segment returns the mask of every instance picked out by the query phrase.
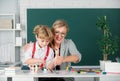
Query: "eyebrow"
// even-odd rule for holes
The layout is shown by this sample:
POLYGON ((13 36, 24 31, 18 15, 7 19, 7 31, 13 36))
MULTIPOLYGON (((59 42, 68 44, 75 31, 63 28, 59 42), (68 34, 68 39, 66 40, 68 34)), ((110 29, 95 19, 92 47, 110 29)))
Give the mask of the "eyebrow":
POLYGON ((65 35, 65 32, 56 31, 54 32, 64 33, 65 35))

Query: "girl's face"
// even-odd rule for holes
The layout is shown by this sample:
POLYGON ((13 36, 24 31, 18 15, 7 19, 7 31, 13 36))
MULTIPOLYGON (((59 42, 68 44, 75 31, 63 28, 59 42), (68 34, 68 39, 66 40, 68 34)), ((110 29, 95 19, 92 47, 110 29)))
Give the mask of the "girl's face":
POLYGON ((60 44, 62 42, 66 35, 67 31, 66 27, 62 26, 64 27, 55 28, 54 35, 54 39, 55 43, 60 44))
POLYGON ((48 45, 50 41, 45 39, 37 38, 37 35, 36 38, 38 42, 38 43, 41 48, 47 46, 48 45))

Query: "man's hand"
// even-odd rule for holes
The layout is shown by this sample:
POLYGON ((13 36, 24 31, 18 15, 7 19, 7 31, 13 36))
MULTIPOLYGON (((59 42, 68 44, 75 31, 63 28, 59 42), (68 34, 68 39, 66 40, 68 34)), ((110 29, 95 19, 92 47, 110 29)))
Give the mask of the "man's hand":
POLYGON ((55 57, 53 61, 55 66, 57 65, 61 65, 63 62, 63 57, 61 57, 59 53, 59 49, 56 49, 55 52, 55 57))

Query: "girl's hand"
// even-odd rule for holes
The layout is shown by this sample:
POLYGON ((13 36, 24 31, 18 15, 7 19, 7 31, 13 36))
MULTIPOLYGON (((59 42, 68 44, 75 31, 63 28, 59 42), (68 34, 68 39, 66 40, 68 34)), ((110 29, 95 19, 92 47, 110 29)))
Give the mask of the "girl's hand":
POLYGON ((38 59, 38 63, 41 64, 45 65, 46 63, 47 62, 43 59, 38 59))

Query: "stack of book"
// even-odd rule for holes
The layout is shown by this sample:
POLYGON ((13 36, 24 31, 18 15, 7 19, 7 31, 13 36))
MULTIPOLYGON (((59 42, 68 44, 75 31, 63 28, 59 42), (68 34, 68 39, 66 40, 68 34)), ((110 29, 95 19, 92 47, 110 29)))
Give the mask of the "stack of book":
POLYGON ((17 72, 21 69, 18 67, 10 67, 3 69, 5 70, 5 74, 10 75, 8 74, 13 74, 11 75, 16 74, 16 72, 17 72))
POLYGON ((12 25, 13 21, 12 19, 6 19, 0 18, 0 29, 12 29, 12 25))

